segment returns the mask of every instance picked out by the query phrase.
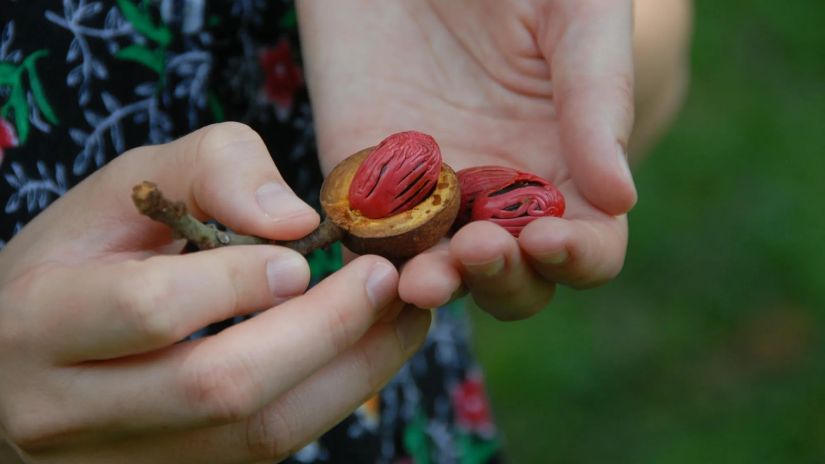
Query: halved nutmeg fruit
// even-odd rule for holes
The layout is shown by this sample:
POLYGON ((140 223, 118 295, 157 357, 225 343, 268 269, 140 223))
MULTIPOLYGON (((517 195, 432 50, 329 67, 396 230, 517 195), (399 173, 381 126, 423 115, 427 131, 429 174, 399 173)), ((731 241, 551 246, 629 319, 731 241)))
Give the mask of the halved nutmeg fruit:
POLYGON ((392 259, 407 259, 436 244, 449 230, 457 215, 461 200, 457 175, 447 164, 442 163, 440 153, 435 156, 430 150, 439 150, 430 136, 416 132, 403 132, 390 136, 377 146, 360 151, 339 163, 327 177, 321 189, 320 200, 328 219, 344 231, 342 242, 352 251, 361 254, 376 254, 392 259))
POLYGON ((246 244, 274 244, 291 248, 305 255, 340 240, 351 250, 360 254, 376 254, 392 259, 407 259, 434 245, 447 234, 455 219, 461 203, 459 181, 455 172, 442 161, 438 146, 433 138, 420 132, 410 131, 391 135, 377 146, 360 151, 346 159, 333 169, 322 186, 321 201, 326 217, 316 229, 300 240, 276 241, 254 236, 242 235, 201 222, 189 214, 184 203, 172 201, 163 195, 156 184, 146 181, 134 186, 132 197, 136 207, 142 214, 171 227, 175 235, 186 239, 200 249, 246 244))

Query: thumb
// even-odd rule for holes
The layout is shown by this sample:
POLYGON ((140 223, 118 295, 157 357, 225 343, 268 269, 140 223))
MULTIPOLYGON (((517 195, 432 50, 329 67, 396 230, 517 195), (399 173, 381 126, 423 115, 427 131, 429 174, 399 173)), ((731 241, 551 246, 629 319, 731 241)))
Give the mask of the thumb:
MULTIPOLYGON (((86 244, 86 249, 100 248, 101 242, 114 249, 133 249, 157 246, 169 239, 169 229, 140 216, 131 200, 132 186, 144 180, 153 181, 172 201, 183 201, 192 214, 201 219, 214 219, 237 232, 281 240, 295 239, 306 235, 319 224, 319 216, 315 210, 295 196, 278 171, 263 141, 251 128, 237 123, 222 123, 203 128, 168 144, 136 148, 125 153, 79 184, 40 216, 32 227, 46 231, 59 228, 62 232, 52 240, 63 243, 69 238, 86 244)), ((42 234, 28 233, 31 237, 41 236, 38 245, 43 246, 42 234)))
POLYGON ((634 115, 632 41, 632 3, 628 0, 606 2, 594 0, 582 0, 570 3, 568 8, 546 25, 542 41, 546 56, 550 57, 555 98, 559 115, 562 144, 574 182, 589 202, 610 215, 620 215, 630 210, 636 201, 636 191, 626 158, 626 145, 632 129, 634 115), (562 35, 553 34, 559 30, 563 31, 562 35))

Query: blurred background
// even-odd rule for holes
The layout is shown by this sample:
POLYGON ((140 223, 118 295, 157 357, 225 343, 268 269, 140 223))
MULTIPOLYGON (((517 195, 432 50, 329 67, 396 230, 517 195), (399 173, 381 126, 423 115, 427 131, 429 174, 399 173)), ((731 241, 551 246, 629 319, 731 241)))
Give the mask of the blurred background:
POLYGON ((550 309, 524 323, 502 324, 475 310, 476 344, 487 374, 489 393, 513 463, 825 463, 825 209, 825 15, 824 2, 732 1, 699 0, 695 5, 695 29, 692 54, 692 80, 688 99, 671 131, 635 171, 640 201, 630 216, 631 237, 625 269, 617 280, 597 290, 579 292, 561 289, 550 309))

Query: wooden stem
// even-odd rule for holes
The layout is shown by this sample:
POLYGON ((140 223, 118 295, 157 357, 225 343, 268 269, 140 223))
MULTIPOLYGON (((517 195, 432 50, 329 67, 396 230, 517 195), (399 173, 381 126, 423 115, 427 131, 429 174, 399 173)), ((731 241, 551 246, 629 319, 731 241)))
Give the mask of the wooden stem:
POLYGON ((132 200, 140 213, 171 228, 177 237, 184 238, 202 250, 233 245, 268 244, 288 247, 306 256, 316 249, 326 247, 343 238, 344 231, 326 218, 321 222, 320 226, 303 238, 289 241, 275 241, 259 237, 237 234, 233 232, 221 230, 211 224, 202 223, 191 215, 183 202, 174 202, 166 198, 154 183, 145 181, 133 187, 132 200))

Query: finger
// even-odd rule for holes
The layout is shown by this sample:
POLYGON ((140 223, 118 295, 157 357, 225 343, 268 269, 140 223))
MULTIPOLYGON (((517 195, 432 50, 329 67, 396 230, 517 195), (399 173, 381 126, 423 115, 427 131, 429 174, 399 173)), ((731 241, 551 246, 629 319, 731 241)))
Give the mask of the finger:
POLYGON ((229 424, 182 432, 175 432, 127 441, 119 445, 106 447, 96 446, 92 457, 89 449, 76 450, 77 461, 86 464, 118 462, 124 456, 130 456, 132 464, 164 462, 174 457, 175 462, 218 464, 282 459, 300 449, 307 443, 324 433, 380 390, 413 354, 425 339, 431 320, 431 312, 415 308, 407 308, 395 322, 375 326, 359 341, 317 372, 247 419, 229 424))
POLYGON ((460 272, 460 264, 450 253, 448 240, 444 241, 414 257, 401 268, 398 292, 401 299, 420 308, 437 308, 444 305, 453 299, 453 295, 462 289, 462 280, 460 272))
POLYGON ((181 173, 163 166, 161 162, 147 163, 139 155, 124 160, 129 165, 137 163, 148 168, 132 177, 143 176, 139 180, 154 179, 171 197, 186 201, 195 213, 219 220, 230 228, 246 233, 277 239, 298 239, 319 224, 319 218, 316 212, 293 193, 276 168, 271 156, 259 135, 243 124, 226 123, 207 127, 167 145, 146 148, 145 156, 151 159, 173 155, 176 162, 182 164, 181 169, 189 169, 192 173, 180 180, 181 173))
POLYGON ((59 200, 60 208, 48 208, 35 224, 38 233, 26 234, 29 243, 19 245, 42 250, 43 254, 63 256, 74 251, 88 260, 89 250, 135 250, 155 247, 170 240, 171 235, 167 227, 140 216, 131 200, 131 187, 144 180, 155 182, 171 200, 184 202, 193 214, 201 218, 213 218, 235 231, 275 239, 295 239, 307 234, 319 224, 319 216, 312 208, 295 196, 279 174, 266 147, 258 134, 242 124, 224 123, 206 127, 168 144, 142 147, 130 151, 117 158, 74 188, 59 200))
POLYGON ((303 292, 309 283, 310 273, 306 260, 296 252, 282 247, 261 245, 228 247, 177 256, 157 256, 141 261, 91 265, 81 269, 70 267, 54 269, 49 277, 40 279, 42 289, 32 289, 36 307, 29 316, 33 338, 44 345, 43 353, 54 356, 60 362, 67 363, 114 358, 144 352, 171 345, 210 323, 268 308, 303 292))
POLYGON ((212 443, 212 450, 223 459, 229 460, 234 453, 226 451, 242 449, 248 452, 247 459, 281 459, 297 451, 332 427, 381 389, 412 355, 424 341, 431 322, 431 312, 417 308, 407 308, 394 323, 377 325, 360 342, 330 364, 240 426, 232 426, 230 430, 219 431, 216 437, 203 440, 212 443))
POLYGON ((528 257, 534 269, 546 279, 577 288, 595 287, 615 278, 623 266, 627 241, 627 224, 625 216, 611 217, 599 218, 566 219, 554 218, 542 218, 532 222, 522 230, 519 240, 520 247, 528 257))
POLYGON ((450 251, 453 257, 460 262, 463 270, 464 281, 477 304, 483 309, 500 320, 518 320, 526 318, 536 313, 550 302, 555 290, 554 283, 546 281, 536 274, 523 258, 517 242, 508 232, 499 226, 487 221, 476 221, 465 226, 455 234, 450 243, 450 251))
POLYGON ((550 62, 554 89, 553 97, 559 117, 562 145, 573 178, 587 199, 594 205, 611 215, 625 214, 636 202, 636 192, 626 158, 626 148, 632 127, 634 114, 632 40, 632 1, 614 1, 586 0, 566 3, 557 16, 547 20, 540 37, 541 45, 550 62))
POLYGON ((365 256, 355 260, 304 294, 208 338, 179 344, 168 350, 135 358, 88 365, 80 372, 70 372, 74 411, 83 417, 60 418, 62 423, 82 424, 83 429, 72 431, 76 435, 85 431, 114 430, 145 430, 155 428, 185 428, 234 422, 249 416, 314 373, 349 348, 363 336, 379 316, 381 309, 397 300, 397 272, 386 260, 373 256, 365 256))

